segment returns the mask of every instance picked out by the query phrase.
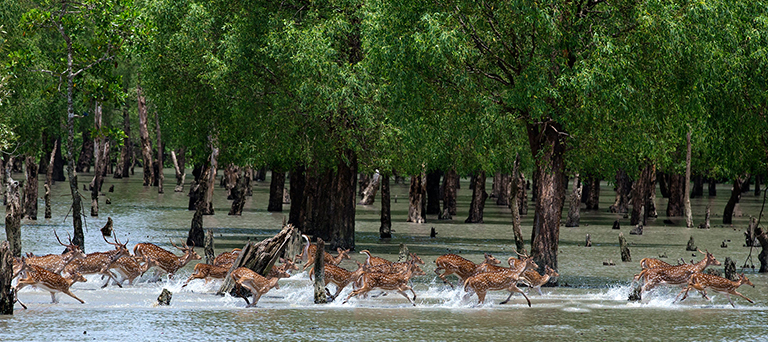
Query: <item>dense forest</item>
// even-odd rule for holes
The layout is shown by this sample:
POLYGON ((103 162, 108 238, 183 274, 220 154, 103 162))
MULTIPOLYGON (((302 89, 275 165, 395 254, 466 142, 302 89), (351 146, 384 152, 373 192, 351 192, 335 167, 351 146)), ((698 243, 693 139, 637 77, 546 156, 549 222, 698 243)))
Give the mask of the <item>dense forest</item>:
MULTIPOLYGON (((281 210, 284 196, 291 197, 289 221, 306 234, 322 238, 330 248, 354 248, 355 212, 360 188, 364 203, 370 203, 381 185, 382 238, 390 237, 389 180, 410 179, 409 222, 423 222, 427 214, 456 221, 456 177, 472 177, 473 197, 467 224, 483 222, 483 205, 489 198, 512 208, 513 217, 526 210, 529 197, 534 217, 533 236, 520 236, 519 218, 511 220, 518 251, 528 249, 541 269, 556 266, 561 220, 567 215, 566 225, 578 225, 578 211, 563 214, 566 201, 586 202, 586 209, 628 213, 633 224, 644 224, 649 216, 679 217, 683 227, 704 224, 705 213, 691 213, 689 197, 702 196, 704 184, 732 183, 732 194, 722 213, 723 224, 729 224, 735 204, 751 184, 758 195, 768 177, 768 4, 763 1, 431 1, 85 0, 0 0, 0 164, 4 202, 14 196, 11 172, 26 172, 16 215, 37 220, 38 176, 49 182, 68 181, 72 198, 73 243, 83 246, 82 218, 90 195, 90 215, 98 216, 99 192, 104 177, 134 177, 134 167, 143 168, 143 184, 164 192, 161 168, 175 168, 179 191, 190 191, 190 210, 195 210, 188 242, 203 245, 202 215, 224 214, 209 202, 218 170, 234 199, 229 214, 237 215, 252 180, 273 172, 269 210, 281 210), (616 202, 609 208, 597 208, 600 180, 616 186, 616 202), (667 209, 652 206, 657 187, 669 200, 667 209), (194 169, 192 185, 185 184, 184 169, 194 169), (77 179, 78 172, 93 172, 93 179, 77 179)), ((6 216, 9 242, 15 237, 6 216)))

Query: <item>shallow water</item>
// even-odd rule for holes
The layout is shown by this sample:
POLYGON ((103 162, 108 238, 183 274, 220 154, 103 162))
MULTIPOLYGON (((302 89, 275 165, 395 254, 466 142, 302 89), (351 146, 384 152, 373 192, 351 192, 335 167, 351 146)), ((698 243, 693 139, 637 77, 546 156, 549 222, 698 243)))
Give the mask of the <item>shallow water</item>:
MULTIPOLYGON (((428 275, 415 278, 416 308, 394 291, 382 297, 376 290, 366 299, 352 299, 346 304, 313 305, 313 289, 305 272, 280 281, 280 288, 263 295, 256 308, 246 308, 243 299, 214 294, 221 282, 196 280, 182 290, 181 285, 193 270, 193 263, 182 269, 174 279, 155 280, 149 272, 133 286, 101 288, 100 276, 88 276, 88 282, 75 284, 72 291, 87 303, 82 305, 66 295, 58 295, 59 304, 51 304, 49 293, 27 287, 18 296, 30 309, 17 308, 13 316, 0 316, 0 341, 150 340, 155 341, 222 340, 298 341, 303 340, 356 341, 529 340, 670 340, 707 341, 768 340, 768 331, 764 325, 768 316, 768 277, 746 270, 756 288, 745 286, 738 290, 755 301, 755 305, 736 297, 734 309, 723 294, 710 293, 711 302, 692 292, 687 301, 674 303, 678 288, 660 288, 647 295, 641 303, 627 302, 632 275, 639 271, 639 259, 667 254, 670 264, 679 258, 701 260, 701 256, 684 250, 690 235, 699 247, 710 251, 721 261, 730 256, 740 267, 750 252, 743 246, 743 230, 750 215, 758 215, 761 202, 751 192, 743 195, 733 227, 722 227, 719 217, 730 188, 722 184, 713 203, 713 229, 703 230, 664 225, 661 218, 647 226, 643 236, 629 235, 628 220, 604 210, 613 202, 612 186, 602 185, 600 212, 582 212, 581 228, 562 228, 559 261, 560 287, 543 288, 543 297, 530 290, 531 308, 518 293, 505 305, 497 304, 508 295, 501 291, 490 292, 484 305, 477 305, 477 296, 465 299, 462 290, 453 290, 435 277, 433 259, 448 252, 458 253, 478 263, 486 251, 503 260, 514 253, 509 210, 487 201, 484 224, 464 224, 470 193, 466 181, 459 193, 459 216, 452 221, 429 220, 424 224, 404 223, 407 210, 407 185, 393 185, 393 240, 384 244, 378 240, 378 204, 358 207, 356 221, 357 250, 366 249, 390 259, 396 259, 400 242, 428 262, 423 268, 428 275), (610 225, 619 218, 633 255, 633 263, 620 262, 617 233, 610 225), (174 293, 170 307, 158 307, 154 304, 163 287, 174 293), (593 248, 583 248, 586 233, 592 236, 593 248), (432 226, 438 231, 437 239, 428 238, 432 226), (617 266, 602 266, 604 260, 614 260, 617 266), (719 248, 724 240, 729 247, 719 248)), ((155 188, 142 187, 140 173, 126 180, 107 179, 103 189, 115 184, 115 193, 107 193, 113 204, 102 205, 100 218, 87 218, 86 248, 89 252, 111 248, 100 238, 99 228, 112 216, 119 239, 130 239, 129 248, 136 242, 152 242, 173 250, 168 240, 185 238, 192 218, 185 193, 173 193, 172 181, 166 182, 166 194, 158 195, 155 188)), ((246 239, 264 239, 279 231, 284 214, 266 212, 269 182, 255 183, 254 196, 248 200, 242 217, 227 216, 229 205, 224 190, 216 187, 216 215, 205 217, 204 227, 215 229, 217 253, 242 245, 246 239)), ((54 227, 63 238, 72 220, 64 220, 69 202, 68 185, 58 182, 54 187, 54 219, 23 222, 23 250, 40 254, 61 252, 51 233, 54 227)), ((694 213, 703 213, 709 199, 692 199, 694 213)), ((532 208, 524 219, 524 236, 530 237, 532 208)), ((658 195, 656 204, 662 214, 667 202, 658 195)), ((363 261, 363 255, 352 253, 354 260, 363 261)), ((342 265, 352 269, 355 264, 347 261, 342 265)), ((345 297, 351 290, 345 288, 340 297, 345 297)))

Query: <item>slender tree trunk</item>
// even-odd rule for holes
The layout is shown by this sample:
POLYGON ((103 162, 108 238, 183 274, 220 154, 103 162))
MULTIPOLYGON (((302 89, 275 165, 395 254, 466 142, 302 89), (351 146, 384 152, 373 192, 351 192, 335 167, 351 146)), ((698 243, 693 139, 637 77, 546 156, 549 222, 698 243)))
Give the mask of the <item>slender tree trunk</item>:
POLYGON ((693 198, 701 197, 703 196, 703 192, 704 178, 702 175, 694 175, 696 176, 692 176, 693 180, 693 186, 690 197, 693 198))
POLYGON ((498 205, 509 206, 510 191, 509 186, 511 180, 509 174, 505 173, 501 173, 498 180, 499 181, 497 187, 498 188, 497 195, 497 199, 496 204, 498 205))
POLYGON ((755 175, 755 186, 754 195, 756 196, 760 196, 761 192, 761 190, 760 185, 762 180, 762 176, 760 175, 755 175))
POLYGON ((582 194, 585 198, 583 197, 586 206, 585 210, 599 210, 600 181, 600 179, 593 176, 591 176, 586 179, 586 185, 588 186, 583 189, 590 189, 582 194))
POLYGON ((470 205, 470 209, 468 217, 465 221, 465 223, 483 223, 483 215, 485 202, 488 197, 488 194, 485 190, 486 176, 484 171, 478 171, 473 178, 473 184, 474 182, 472 199, 470 205))
POLYGON ((236 173, 237 177, 236 178, 235 185, 232 189, 232 193, 233 201, 229 215, 236 215, 238 216, 242 215, 242 211, 245 203, 246 198, 245 193, 245 178, 241 169, 242 168, 237 168, 236 173))
POLYGON ((713 178, 709 178, 708 181, 708 196, 711 197, 715 197, 717 193, 716 186, 716 180, 713 178))
POLYGON ((55 141, 57 142, 56 147, 56 151, 54 157, 54 164, 52 176, 53 176, 53 180, 52 185, 57 181, 65 181, 66 179, 64 173, 64 169, 65 163, 61 153, 62 143, 61 138, 59 138, 55 141))
POLYGON ((365 190, 368 186, 371 180, 367 174, 360 173, 358 180, 358 189, 359 193, 358 194, 362 200, 364 196, 364 192, 365 190))
POLYGON ((49 220, 52 216, 51 207, 51 189, 53 182, 53 173, 55 157, 55 153, 57 149, 58 144, 58 140, 55 140, 53 149, 51 152, 46 172, 45 193, 45 210, 44 217, 49 220))
POLYGON ((635 225, 640 224, 647 225, 647 219, 651 210, 651 187, 653 174, 655 173, 655 167, 651 164, 647 164, 642 170, 638 178, 634 183, 631 201, 632 201, 632 210, 630 218, 630 224, 635 225))
MULTIPOLYGON (((84 253, 86 250, 84 244, 84 236, 82 226, 81 209, 81 200, 78 188, 77 174, 75 172, 74 158, 73 154, 74 148, 74 121, 75 117, 73 100, 74 80, 75 75, 73 68, 73 48, 70 40, 67 39, 67 49, 68 53, 67 58, 68 65, 67 72, 67 129, 68 133, 67 140, 67 162, 68 160, 67 170, 70 186, 70 190, 73 202, 71 210, 74 230, 72 243, 79 246, 84 253)), ((63 28, 59 24, 59 31, 66 37, 63 33, 63 28)))
POLYGON ((742 193, 741 188, 744 181, 742 178, 736 177, 734 180, 732 188, 731 195, 724 209, 723 220, 723 224, 732 224, 733 215, 736 203, 738 203, 740 199, 742 193))
POLYGON ((143 173, 144 171, 143 182, 143 186, 150 186, 154 184, 155 178, 153 166, 152 149, 148 131, 148 117, 145 96, 144 98, 142 87, 137 84, 138 111, 140 140, 141 144, 141 150, 143 158, 143 173))
POLYGON ((613 213, 628 213, 628 197, 630 193, 631 189, 631 182, 627 174, 623 169, 618 169, 616 177, 616 198, 614 204, 609 207, 609 211, 613 213))
POLYGON ((502 179, 502 172, 498 171, 493 174, 492 187, 490 195, 489 193, 489 198, 498 198, 500 195, 502 179))
POLYGON ((457 188, 458 178, 455 169, 451 168, 446 171, 443 180, 443 209, 439 218, 445 220, 452 219, 452 216, 456 215, 456 206, 457 188))
MULTIPOLYGON (((369 182, 363 192, 362 200, 357 204, 364 205, 371 205, 374 203, 376 194, 378 190, 381 180, 381 175, 377 169, 374 174, 369 178, 369 182)), ((439 208, 439 201, 438 206, 439 208)))
POLYGON ((244 168, 245 186, 245 195, 251 197, 249 196, 253 196, 253 188, 252 184, 253 170, 252 166, 248 166, 244 168))
POLYGON ((578 227, 580 219, 580 209, 582 190, 582 185, 579 181, 579 175, 580 174, 576 173, 573 180, 572 192, 570 196, 568 217, 565 226, 568 227, 578 227))
POLYGON ((559 229, 565 195, 564 173, 565 169, 564 153, 565 149, 564 138, 558 133, 565 131, 556 123, 550 123, 546 125, 528 124, 527 129, 532 155, 535 160, 535 177, 537 187, 536 206, 532 236, 532 245, 531 252, 535 262, 539 265, 539 272, 542 273, 546 265, 555 270, 558 269, 557 255, 559 248, 559 229))
POLYGON ((98 217, 99 208, 98 201, 100 185, 103 179, 102 170, 104 167, 103 161, 104 161, 103 155, 105 150, 104 138, 102 132, 102 107, 101 103, 97 101, 94 110, 94 128, 98 135, 93 139, 94 155, 94 175, 90 184, 92 205, 91 203, 91 217, 98 217))
POLYGON ((0 155, 0 188, 1 186, 0 192, 2 192, 2 201, 4 206, 7 205, 7 188, 8 176, 10 173, 10 171, 6 171, 7 163, 4 163, 3 157, 4 156, 0 155))
POLYGON ((528 204, 527 193, 526 189, 528 186, 528 184, 523 173, 519 171, 519 178, 517 198, 518 206, 520 215, 527 215, 528 211, 528 204))
POLYGON ((272 176, 270 186, 270 192, 268 206, 267 210, 270 212, 282 212, 283 208, 283 194, 285 186, 285 172, 279 169, 273 168, 272 172, 272 176))
POLYGON ((690 196, 691 162, 691 152, 692 148, 691 143, 691 133, 690 130, 687 134, 687 143, 686 164, 686 168, 684 184, 684 214, 686 218, 686 228, 693 228, 694 226, 691 209, 690 196))
POLYGON ((207 173, 208 166, 206 162, 205 164, 198 164, 193 167, 192 173, 194 178, 188 195, 189 199, 188 204, 188 210, 196 210, 199 197, 205 196, 199 191, 201 190, 200 183, 204 181, 202 177, 207 173))
POLYGON ((381 190, 381 216, 380 221, 381 223, 379 231, 381 239, 388 239, 392 237, 391 232, 391 223, 390 188, 390 178, 389 174, 385 172, 384 174, 380 176, 381 190))
POLYGON ((34 157, 28 155, 25 162, 26 164, 26 180, 24 194, 25 194, 24 213, 25 217, 32 220, 37 220, 38 206, 38 166, 34 157))
POLYGON ((197 195, 195 203, 195 210, 188 235, 187 242, 188 245, 203 246, 205 242, 205 233, 203 227, 203 217, 208 206, 204 195, 207 191, 207 187, 210 185, 207 180, 208 178, 208 173, 211 172, 211 168, 206 165, 202 168, 199 179, 196 185, 197 189, 197 195))
POLYGON ((342 151, 343 156, 339 156, 336 169, 324 171, 316 182, 310 179, 307 183, 305 191, 312 191, 311 197, 306 198, 309 206, 307 213, 311 215, 306 219, 307 230, 313 232, 315 236, 321 238, 328 243, 329 247, 333 250, 337 248, 354 249, 355 245, 355 208, 357 196, 356 188, 357 182, 357 161, 355 153, 350 150, 342 151))
POLYGON ((684 216, 684 210, 685 174, 669 174, 669 199, 666 213, 668 217, 677 217, 684 216))
POLYGON ((0 315, 12 315, 15 302, 16 302, 15 295, 16 295, 14 286, 12 286, 13 270, 13 255, 8 241, 3 241, 0 245, 0 315))
POLYGON ((131 161, 132 148, 130 136, 130 118, 128 108, 123 108, 123 130, 125 134, 123 139, 123 143, 118 160, 118 164, 113 176, 114 178, 118 178, 129 177, 130 159, 131 161))
POLYGON ((426 222, 422 211, 424 198, 426 192, 424 174, 420 173, 421 174, 412 175, 409 193, 409 209, 407 222, 422 223, 426 222))
POLYGON ((19 190, 19 183, 7 176, 7 199, 5 221, 6 238, 10 245, 10 249, 14 257, 21 257, 21 220, 23 215, 20 195, 19 190))
POLYGON ((176 151, 171 151, 171 156, 177 182, 173 192, 183 192, 183 190, 185 179, 185 168, 184 161, 185 147, 181 147, 179 150, 179 157, 177 157, 176 151))
POLYGON ((518 205, 520 201, 516 200, 520 197, 515 194, 518 194, 521 187, 524 188, 525 184, 521 183, 521 180, 519 168, 519 155, 516 155, 516 157, 513 168, 511 187, 511 192, 515 197, 509 202, 512 215, 512 222, 514 238, 515 239, 516 251, 527 256, 524 240, 521 229, 521 219, 518 205))
POLYGON ((162 142, 161 133, 159 113, 155 112, 156 125, 157 147, 157 170, 158 170, 156 179, 158 184, 158 193, 160 194, 164 193, 163 183, 164 181, 163 164, 163 154, 164 146, 162 142))
POLYGON ((218 156, 219 154, 218 141, 214 138, 209 135, 209 139, 211 148, 211 154, 209 159, 210 167, 209 172, 205 181, 207 180, 206 191, 202 193, 206 204, 203 213, 205 215, 214 215, 213 198, 213 194, 218 164, 218 156))
POLYGON ((670 175, 667 174, 662 172, 657 173, 657 179, 659 184, 660 190, 661 193, 663 198, 669 198, 671 195, 670 185, 671 179, 670 175))

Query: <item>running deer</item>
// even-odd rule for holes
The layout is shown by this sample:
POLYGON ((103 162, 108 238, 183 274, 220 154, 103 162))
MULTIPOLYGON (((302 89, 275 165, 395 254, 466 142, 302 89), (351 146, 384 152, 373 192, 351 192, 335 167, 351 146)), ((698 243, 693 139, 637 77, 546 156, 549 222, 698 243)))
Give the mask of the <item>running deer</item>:
POLYGON ((408 269, 405 273, 382 273, 368 272, 364 271, 360 277, 361 287, 358 289, 351 292, 346 298, 343 303, 346 303, 352 296, 364 296, 369 292, 376 288, 384 290, 395 290, 409 300, 412 305, 416 306, 414 301, 416 298, 416 294, 408 283, 416 268, 416 264, 413 260, 409 260, 410 267, 408 269), (405 291, 411 290, 413 295, 413 299, 410 298, 405 291))
POLYGON ((66 247, 67 251, 63 254, 50 254, 42 256, 27 255, 25 261, 27 265, 33 265, 41 267, 49 271, 57 274, 62 272, 67 264, 77 259, 84 259, 86 256, 78 246, 72 243, 70 236, 69 240, 69 244, 62 243, 54 229, 54 234, 59 244, 66 247))
POLYGON ((387 273, 405 273, 410 267, 414 267, 414 275, 425 275, 425 272, 417 265, 420 264, 422 265, 426 263, 419 257, 413 253, 409 253, 410 259, 404 262, 398 262, 386 264, 381 264, 374 266, 366 266, 366 272, 387 273))
POLYGON ((199 263, 195 265, 194 270, 192 274, 185 282, 182 286, 182 288, 187 286, 189 282, 195 279, 205 279, 206 285, 210 279, 221 279, 225 278, 229 268, 223 267, 202 263, 199 263))
POLYGON ((271 268, 267 275, 267 278, 290 278, 290 271, 299 269, 298 265, 293 262, 293 260, 289 259, 280 258, 280 262, 281 262, 280 266, 275 266, 271 268))
POLYGON ((504 267, 487 263, 482 263, 478 265, 472 275, 472 276, 483 273, 498 272, 507 270, 519 267, 524 264, 524 260, 518 259, 514 257, 509 257, 507 261, 510 267, 504 267))
POLYGON ((51 292, 52 303, 58 303, 55 294, 59 292, 66 294, 84 304, 85 302, 73 294, 70 290, 70 286, 76 282, 85 282, 87 281, 81 274, 77 273, 72 274, 65 278, 58 274, 49 271, 44 268, 34 265, 25 265, 23 268, 25 273, 25 277, 19 280, 16 286, 16 292, 26 286, 30 285, 51 292))
POLYGON ((462 257, 455 254, 448 254, 438 257, 435 261, 436 266, 435 273, 447 284, 448 284, 453 288, 455 287, 444 277, 450 274, 456 274, 462 282, 473 275, 478 266, 485 264, 499 264, 500 261, 488 253, 484 253, 485 260, 479 265, 472 262, 462 257), (440 274, 439 270, 444 270, 444 273, 440 274))
POLYGON ((121 284, 127 280, 129 285, 133 285, 134 280, 144 274, 147 270, 155 265, 154 261, 150 259, 148 260, 144 258, 139 258, 131 256, 124 256, 119 258, 113 263, 111 264, 110 268, 115 270, 122 276, 121 284), (143 264, 139 263, 143 260, 143 264))
POLYGON ((390 264, 394 263, 393 262, 386 259, 380 257, 372 256, 369 250, 363 250, 359 252, 359 253, 368 255, 366 261, 364 265, 367 267, 374 266, 390 264))
POLYGON ((247 307, 255 306, 262 295, 268 292, 272 287, 279 289, 278 282, 279 278, 266 278, 247 268, 243 267, 239 267, 233 271, 230 275, 235 282, 237 286, 244 287, 250 291, 253 296, 253 303, 250 303, 247 298, 243 297, 247 304, 247 307))
MULTIPOLYGON (((354 262, 358 264, 358 268, 354 271, 350 271, 335 265, 328 264, 324 265, 324 280, 326 287, 329 283, 333 283, 336 287, 336 293, 332 295, 327 290, 329 301, 333 301, 347 285, 358 280, 365 270, 365 266, 356 261, 354 262)), ((310 280, 312 280, 312 273, 310 270, 310 280)))
POLYGON ((200 260, 201 256, 194 251, 194 245, 190 247, 184 243, 184 247, 180 247, 176 245, 169 239, 172 245, 184 253, 182 256, 177 256, 170 252, 156 245, 149 243, 140 243, 135 246, 133 252, 138 257, 142 257, 153 260, 159 268, 168 273, 170 280, 176 271, 184 266, 192 260, 200 260))
MULTIPOLYGON (((309 239, 306 235, 302 234, 302 236, 305 240, 306 244, 301 254, 296 256, 306 263, 302 271, 306 270, 308 268, 314 264, 314 256, 317 250, 317 245, 309 243, 309 239)), ((337 248, 337 256, 333 257, 330 253, 324 251, 324 263, 327 264, 339 265, 344 259, 350 259, 349 253, 350 249, 344 250, 340 248, 337 248)))
POLYGON ((130 256, 130 253, 126 247, 127 241, 123 245, 115 236, 115 242, 109 242, 102 234, 102 236, 107 243, 115 246, 115 250, 104 252, 96 252, 87 254, 84 259, 76 259, 66 265, 62 273, 67 274, 102 274, 102 280, 105 275, 108 279, 102 286, 102 288, 106 287, 112 279, 119 287, 123 287, 116 279, 114 274, 110 270, 111 266, 121 257, 130 256))
POLYGON ((690 289, 695 289, 699 291, 705 299, 712 301, 707 295, 706 289, 710 289, 720 293, 724 293, 727 297, 732 307, 735 307, 731 297, 731 294, 739 296, 751 303, 755 302, 735 290, 743 284, 746 284, 755 287, 755 286, 743 273, 739 275, 739 281, 734 281, 721 277, 704 273, 697 273, 692 275, 686 288, 678 294, 677 298, 684 292, 685 294, 681 300, 682 301, 686 299, 690 289))
MULTIPOLYGON (((653 258, 644 258, 640 261, 641 269, 643 270, 651 268, 664 267, 672 267, 672 265, 663 261, 659 259, 653 258)), ((642 271, 640 274, 636 274, 633 278, 633 282, 639 281, 644 274, 642 271)), ((684 262, 680 264, 685 264, 684 262)))
POLYGON ((229 252, 224 252, 219 255, 214 259, 213 264, 215 266, 230 268, 238 258, 242 250, 240 248, 236 248, 229 252))
POLYGON ((644 269, 636 278, 640 279, 644 278, 645 281, 641 288, 641 293, 648 291, 661 284, 676 285, 686 285, 693 274, 702 272, 705 268, 711 265, 719 266, 721 263, 715 259, 713 255, 707 251, 702 253, 699 249, 699 252, 706 255, 704 259, 694 264, 688 264, 665 267, 660 267, 644 269))
POLYGON ((487 291, 494 290, 506 290, 510 292, 509 296, 499 304, 506 304, 515 292, 522 293, 530 308, 531 303, 525 293, 516 286, 521 274, 528 270, 538 268, 538 265, 534 262, 532 257, 528 257, 520 266, 498 272, 487 273, 483 273, 467 278, 464 283, 464 290, 468 292, 465 298, 469 296, 473 293, 477 294, 480 304, 484 303, 485 298, 487 291))
POLYGON ((523 273, 523 282, 530 287, 535 289, 538 291, 539 295, 543 295, 541 290, 541 286, 545 284, 551 279, 560 275, 547 265, 545 268, 545 273, 542 277, 536 270, 528 270, 523 273))

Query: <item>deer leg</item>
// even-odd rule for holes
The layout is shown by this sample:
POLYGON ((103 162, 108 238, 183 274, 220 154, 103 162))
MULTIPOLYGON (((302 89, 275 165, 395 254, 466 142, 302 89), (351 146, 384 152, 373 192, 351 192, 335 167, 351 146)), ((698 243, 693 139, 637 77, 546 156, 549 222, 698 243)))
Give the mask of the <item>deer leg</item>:
POLYGON ((25 310, 28 309, 26 305, 18 299, 18 297, 17 295, 15 299, 16 301, 16 302, 22 306, 25 310))
POLYGON ((454 287, 454 285, 448 281, 445 277, 447 275, 451 274, 453 273, 445 269, 445 272, 441 274, 438 271, 442 268, 438 268, 434 270, 436 271, 435 272, 442 281, 443 279, 443 282, 451 286, 452 290, 454 287))
POLYGON ((515 292, 521 293, 523 295, 527 302, 529 307, 531 307, 531 303, 529 299, 522 290, 521 290, 514 285, 511 286, 511 287, 507 289, 510 293, 506 300, 500 303, 501 304, 506 304, 511 298, 511 297, 514 293, 515 292))
POLYGON ((409 300, 410 303, 414 306, 416 306, 415 302, 407 295, 407 293, 401 290, 398 290, 398 294, 399 293, 409 300))
POLYGON ((58 303, 58 302, 55 296, 55 292, 50 292, 52 300, 52 304, 54 304, 58 303))
POLYGON ((681 302, 685 300, 687 298, 688 292, 689 291, 691 287, 689 286, 688 285, 685 289, 681 290, 675 298, 674 302, 677 302, 678 297, 680 297, 680 295, 684 293, 684 294, 681 300, 680 300, 681 302))
POLYGON ((486 293, 485 291, 476 291, 477 297, 478 295, 478 301, 479 299, 478 305, 482 305, 483 304, 485 299, 486 293))
POLYGON ((252 292, 253 298, 254 296, 253 301, 251 304, 247 305, 247 307, 252 307, 256 306, 256 305, 262 294, 257 291, 255 292, 256 293, 252 292))
POLYGON ((85 302, 79 298, 77 297, 72 293, 68 290, 64 290, 66 291, 61 291, 64 293, 77 300, 83 304, 85 304, 85 302))
POLYGON ((738 292, 734 291, 733 294, 737 295, 743 298, 749 302, 751 303, 755 303, 752 300, 738 292))
POLYGON ((542 296, 543 296, 543 294, 540 286, 536 287, 535 287, 538 292, 539 295, 542 296))

